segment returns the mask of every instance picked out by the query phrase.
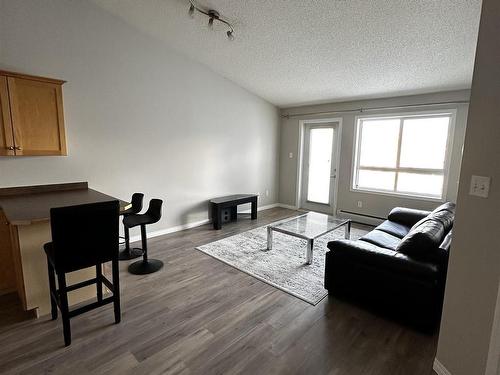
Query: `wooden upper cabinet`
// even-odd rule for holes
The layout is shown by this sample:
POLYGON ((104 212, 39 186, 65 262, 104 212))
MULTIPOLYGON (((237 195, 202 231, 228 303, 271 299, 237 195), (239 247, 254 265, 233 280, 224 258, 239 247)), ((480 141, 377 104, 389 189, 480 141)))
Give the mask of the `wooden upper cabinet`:
POLYGON ((31 155, 67 155, 64 122, 62 95, 62 87, 63 81, 47 78, 23 75, 22 74, 0 71, 0 100, 2 133, 0 133, 0 155, 26 156, 31 155))
POLYGON ((14 141, 10 110, 9 100, 8 96, 7 77, 0 75, 0 155, 4 156, 7 155, 15 155, 14 141))

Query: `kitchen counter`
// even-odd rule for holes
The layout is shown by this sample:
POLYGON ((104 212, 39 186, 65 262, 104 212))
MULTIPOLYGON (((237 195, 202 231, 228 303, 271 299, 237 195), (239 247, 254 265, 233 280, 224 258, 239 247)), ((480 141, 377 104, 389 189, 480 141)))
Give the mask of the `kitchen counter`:
MULTIPOLYGON (((107 195, 87 187, 87 183, 43 185, 38 189, 33 189, 29 193, 25 187, 17 188, 17 194, 15 188, 0 189, 0 207, 3 211, 8 222, 12 225, 29 225, 36 222, 45 221, 49 221, 51 208, 116 200, 117 198, 107 195), (54 190, 46 191, 52 186, 54 190), (69 185, 64 190, 63 185, 69 185)), ((130 207, 128 203, 120 200, 120 210, 124 210, 130 207)))

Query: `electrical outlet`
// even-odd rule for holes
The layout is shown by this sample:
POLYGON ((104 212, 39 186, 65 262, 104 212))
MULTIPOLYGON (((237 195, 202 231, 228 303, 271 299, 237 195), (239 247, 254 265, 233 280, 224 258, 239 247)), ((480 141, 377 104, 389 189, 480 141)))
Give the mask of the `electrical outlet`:
POLYGON ((471 182, 469 194, 475 196, 486 198, 488 197, 490 184, 490 177, 481 176, 477 176, 473 175, 471 178, 471 182))
POLYGON ((362 208, 363 206, 363 202, 361 201, 357 201, 357 206, 358 208, 362 208))
POLYGON ((292 159, 293 158, 293 154, 291 151, 289 154, 289 158, 292 159))

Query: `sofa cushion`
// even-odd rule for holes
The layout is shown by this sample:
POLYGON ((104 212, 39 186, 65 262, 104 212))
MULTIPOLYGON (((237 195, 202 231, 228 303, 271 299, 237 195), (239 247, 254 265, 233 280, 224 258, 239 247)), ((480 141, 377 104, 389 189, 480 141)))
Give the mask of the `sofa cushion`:
POLYGON ((327 264, 330 257, 335 257, 342 263, 341 268, 348 263, 346 262, 373 267, 379 272, 390 272, 396 275, 402 275, 406 280, 413 278, 434 283, 439 276, 439 267, 433 263, 420 261, 389 249, 383 248, 364 241, 356 241, 340 239, 328 242, 327 246, 332 251, 326 252, 327 264))
POLYGON ((448 211, 453 214, 455 214, 456 204, 451 202, 447 202, 443 204, 442 204, 432 211, 432 213, 434 213, 442 211, 448 211))
POLYGON ((383 231, 375 229, 362 237, 361 236, 360 240, 370 243, 374 245, 395 251, 401 241, 401 239, 383 231))
POLYGON ((445 229, 445 233, 449 232, 452 228, 454 220, 455 213, 455 209, 456 205, 450 202, 448 202, 436 208, 429 216, 430 218, 441 221, 445 229))
POLYGON ((445 229, 443 224, 441 221, 429 218, 425 218, 415 225, 410 231, 402 240, 396 249, 399 252, 418 259, 424 259, 429 256, 429 254, 436 250, 439 246, 445 234, 445 229))
POLYGON ((440 211, 431 213, 431 215, 429 215, 429 218, 440 221, 443 225, 444 227, 445 233, 449 232, 452 229, 454 220, 454 214, 451 212, 447 210, 442 210, 440 211))
POLYGON ((415 225, 412 226, 411 230, 415 229, 428 220, 433 219, 439 221, 443 224, 444 228, 445 234, 449 232, 453 225, 454 220, 455 204, 450 202, 448 202, 438 207, 434 210, 427 216, 418 221, 415 225))
POLYGON ((376 229, 390 234, 401 239, 405 236, 407 235, 411 228, 409 226, 388 220, 386 220, 376 228, 376 229))

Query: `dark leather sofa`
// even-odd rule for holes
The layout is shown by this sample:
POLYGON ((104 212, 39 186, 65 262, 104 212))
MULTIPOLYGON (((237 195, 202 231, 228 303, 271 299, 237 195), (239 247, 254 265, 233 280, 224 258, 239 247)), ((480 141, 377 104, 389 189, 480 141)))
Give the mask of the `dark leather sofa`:
POLYGON ((325 278, 325 287, 331 295, 350 300, 403 322, 408 323, 422 330, 433 331, 437 326, 441 314, 449 253, 455 209, 455 204, 447 202, 431 212, 397 207, 391 211, 386 221, 358 240, 335 240, 328 243, 329 250, 326 255, 325 278))

